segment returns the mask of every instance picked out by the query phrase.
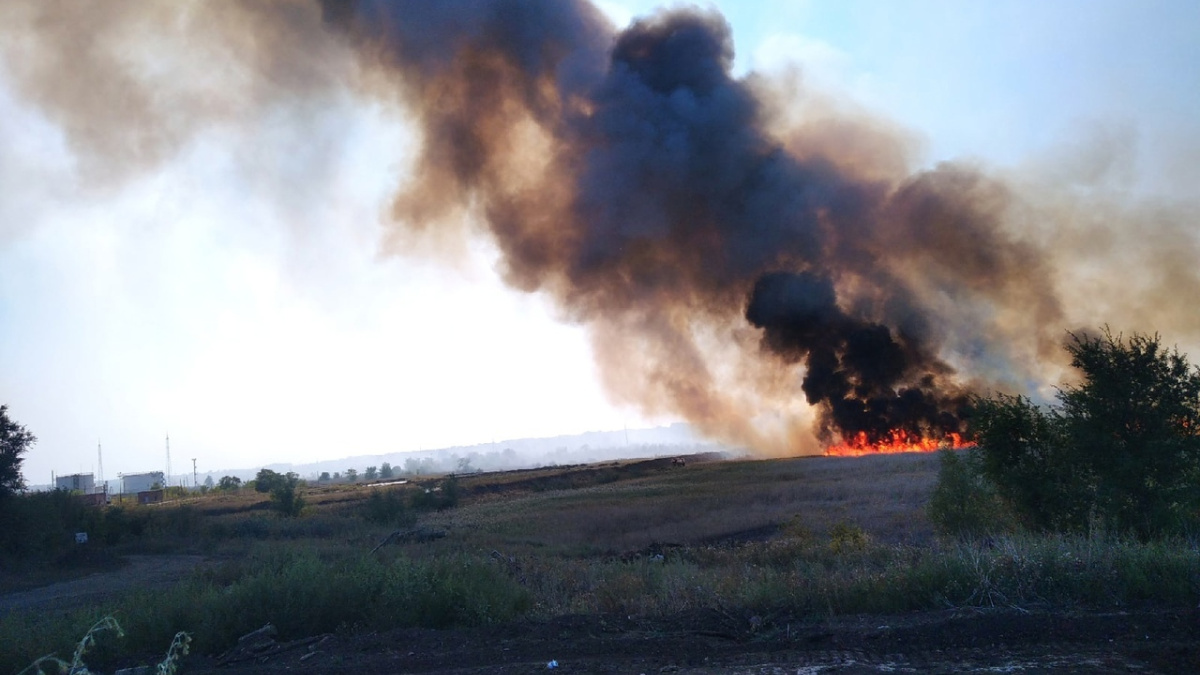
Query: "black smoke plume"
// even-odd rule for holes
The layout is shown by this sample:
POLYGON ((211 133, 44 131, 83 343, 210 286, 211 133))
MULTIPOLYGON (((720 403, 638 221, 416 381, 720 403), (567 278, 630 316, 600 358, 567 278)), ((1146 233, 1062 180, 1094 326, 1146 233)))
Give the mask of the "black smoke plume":
POLYGON ((962 419, 968 400, 947 378, 954 372, 934 355, 924 352, 925 345, 882 324, 848 316, 838 307, 834 285, 830 280, 805 273, 776 272, 763 275, 755 284, 745 313, 748 322, 763 329, 763 344, 789 362, 803 362, 805 369, 802 387, 808 402, 823 411, 819 430, 821 438, 849 437, 874 443, 899 437, 923 439, 938 438, 965 431, 962 419))

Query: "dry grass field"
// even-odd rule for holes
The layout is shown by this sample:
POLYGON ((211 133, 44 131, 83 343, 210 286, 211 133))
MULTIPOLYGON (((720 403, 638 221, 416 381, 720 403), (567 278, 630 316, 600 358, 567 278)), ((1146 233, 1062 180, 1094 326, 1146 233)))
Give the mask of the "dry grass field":
MULTIPOLYGON (((934 453, 845 458, 821 457, 752 461, 694 455, 681 467, 668 458, 451 477, 426 475, 392 487, 314 486, 301 489, 307 505, 299 517, 286 518, 273 511, 269 496, 247 490, 122 511, 102 521, 110 529, 105 556, 185 556, 194 563, 173 582, 142 588, 135 579, 71 601, 47 586, 45 604, 26 587, 19 606, 0 604, 0 673, 15 672, 45 653, 70 654, 75 640, 102 616, 117 617, 126 637, 98 644, 91 658, 104 667, 147 662, 181 630, 194 636, 190 667, 202 673, 248 633, 270 622, 284 646, 328 635, 340 642, 303 662, 311 672, 338 672, 351 652, 368 664, 388 651, 368 637, 403 631, 432 655, 405 668, 433 672, 450 668, 433 655, 450 634, 483 636, 474 658, 480 665, 518 656, 489 653, 500 634, 540 635, 543 626, 583 621, 586 630, 560 646, 562 654, 618 648, 592 644, 611 628, 628 637, 640 631, 681 636, 670 653, 676 662, 704 652, 703 640, 718 640, 723 650, 767 644, 794 649, 801 633, 860 635, 860 617, 873 624, 925 626, 930 612, 1001 612, 1017 626, 1035 616, 1145 608, 1155 613, 1193 611, 1200 599, 1200 554, 1194 541, 1139 543, 1094 534, 1086 537, 1017 534, 977 542, 938 538, 925 512, 940 462, 934 453)), ((923 640, 934 646, 946 629, 930 628, 923 640)), ((651 657, 646 647, 628 647, 631 660, 651 657)), ((1162 631, 1175 645, 1177 621, 1162 631)), ((299 665, 279 656, 278 667, 299 665)), ((1028 626, 1028 637, 1045 633, 1028 626)))
POLYGON ((879 542, 927 543, 933 532, 923 510, 936 475, 937 459, 932 455, 892 455, 857 459, 816 457, 784 460, 690 462, 680 468, 663 459, 612 467, 611 483, 601 472, 572 489, 538 489, 504 477, 498 482, 487 476, 462 478, 463 493, 482 495, 459 508, 431 517, 431 521, 478 545, 504 548, 545 547, 588 555, 618 554, 658 545, 697 545, 769 540, 785 529, 791 534, 824 535, 833 525, 844 524, 860 528, 879 542), (510 486, 492 493, 488 488, 510 486))

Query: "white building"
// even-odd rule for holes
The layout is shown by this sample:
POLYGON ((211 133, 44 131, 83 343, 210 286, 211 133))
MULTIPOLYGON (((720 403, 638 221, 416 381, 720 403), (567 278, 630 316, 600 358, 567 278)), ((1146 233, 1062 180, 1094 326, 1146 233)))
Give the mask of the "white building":
POLYGON ((164 475, 162 471, 133 474, 124 474, 121 476, 122 484, 122 493, 129 494, 150 490, 163 488, 165 486, 164 475))
POLYGON ((93 473, 75 474, 64 476, 57 476, 55 479, 55 490, 79 491, 85 493, 93 493, 95 486, 93 473))

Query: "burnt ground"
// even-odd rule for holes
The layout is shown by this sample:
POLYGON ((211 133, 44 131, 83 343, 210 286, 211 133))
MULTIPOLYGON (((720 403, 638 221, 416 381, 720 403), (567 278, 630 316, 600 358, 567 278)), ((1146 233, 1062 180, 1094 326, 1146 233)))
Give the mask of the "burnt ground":
POLYGON ((223 674, 302 672, 316 675, 350 673, 526 673, 554 671, 564 673, 947 673, 972 672, 1059 673, 1200 673, 1200 612, 1145 609, 1116 612, 961 609, 896 616, 864 616, 815 621, 786 617, 739 619, 712 611, 661 619, 588 615, 473 629, 440 631, 409 629, 359 635, 326 635, 284 643, 270 639, 216 656, 193 655, 186 663, 185 673, 223 674))

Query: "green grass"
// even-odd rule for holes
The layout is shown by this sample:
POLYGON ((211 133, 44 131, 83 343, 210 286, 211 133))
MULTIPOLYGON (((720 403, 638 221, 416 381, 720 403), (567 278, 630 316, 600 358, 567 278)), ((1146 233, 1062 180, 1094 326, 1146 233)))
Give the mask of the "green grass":
POLYGON ((66 613, 12 613, 0 619, 0 660, 4 673, 48 653, 64 653, 73 636, 81 634, 97 615, 116 616, 125 630, 124 640, 98 650, 93 662, 102 666, 152 652, 171 641, 176 632, 187 631, 194 638, 194 648, 204 653, 217 653, 234 643, 239 636, 273 622, 285 638, 339 631, 351 631, 413 626, 436 628, 482 624, 508 620, 525 614, 531 605, 529 592, 505 574, 501 568, 485 557, 451 554, 428 559, 382 558, 361 552, 355 554, 322 555, 285 544, 262 545, 245 557, 199 573, 171 589, 139 592, 92 608, 66 613))

